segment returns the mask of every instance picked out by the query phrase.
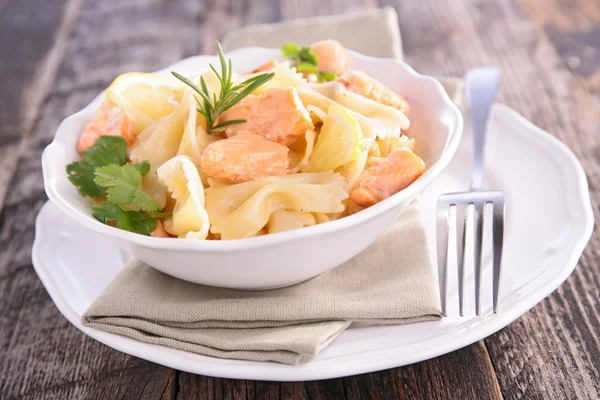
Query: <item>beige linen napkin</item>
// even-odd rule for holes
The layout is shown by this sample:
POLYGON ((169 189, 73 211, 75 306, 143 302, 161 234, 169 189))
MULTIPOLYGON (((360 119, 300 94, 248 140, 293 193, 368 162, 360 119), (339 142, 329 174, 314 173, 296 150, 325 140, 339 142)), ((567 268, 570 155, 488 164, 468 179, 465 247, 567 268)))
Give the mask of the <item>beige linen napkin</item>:
POLYGON ((231 32, 226 35, 221 42, 222 47, 227 51, 242 47, 253 46, 279 48, 284 43, 293 41, 301 45, 309 45, 317 41, 328 39, 335 39, 351 49, 373 57, 396 58, 402 59, 402 47, 397 15, 394 9, 390 7, 375 9, 335 16, 324 16, 286 21, 282 23, 247 26, 231 32))
POLYGON ((301 284, 286 288, 267 291, 242 291, 203 286, 176 279, 136 261, 125 267, 109 286, 85 313, 82 319, 84 325, 102 330, 127 336, 144 342, 163 345, 215 357, 296 364, 317 354, 353 322, 360 324, 399 324, 439 319, 440 307, 435 273, 429 259, 426 239, 420 216, 419 206, 416 202, 403 213, 401 219, 370 248, 338 268, 301 284))
MULTIPOLYGON (((86 326, 130 337, 148 343, 157 344, 215 357, 297 364, 316 355, 350 325, 401 324, 439 319, 441 315, 436 271, 430 262, 425 233, 420 216, 420 207, 417 201, 406 209, 396 224, 369 248, 348 262, 327 273, 296 286, 268 291, 238 291, 192 284, 166 275, 136 260, 125 267, 83 315, 82 322, 86 326)), ((282 43, 290 40, 306 43, 328 38, 337 38, 353 50, 377 56, 398 57, 401 53, 397 17, 392 8, 342 16, 318 18, 245 28, 228 35, 223 42, 224 48, 229 49, 247 45, 278 47, 282 43)), ((445 86, 455 93, 459 92, 460 80, 447 81, 445 86)))

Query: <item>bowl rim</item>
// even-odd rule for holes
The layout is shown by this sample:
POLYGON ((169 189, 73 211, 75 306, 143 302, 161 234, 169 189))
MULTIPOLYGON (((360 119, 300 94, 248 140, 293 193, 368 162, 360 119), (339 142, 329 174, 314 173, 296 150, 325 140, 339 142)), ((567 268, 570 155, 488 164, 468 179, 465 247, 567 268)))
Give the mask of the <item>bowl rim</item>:
MULTIPOLYGON (((96 105, 105 91, 102 92, 81 110, 65 118, 58 127, 53 140, 45 149, 42 156, 42 166, 45 190, 50 200, 64 213, 83 226, 98 233, 143 247, 166 250, 219 252, 266 247, 312 236, 327 235, 365 222, 415 197, 448 165, 456 152, 463 130, 463 117, 457 106, 453 103, 440 82, 430 76, 420 74, 402 60, 391 58, 380 58, 367 56, 350 50, 351 57, 374 63, 392 64, 403 69, 411 78, 433 87, 438 96, 443 109, 439 114, 441 119, 445 114, 448 120, 454 124, 449 124, 450 130, 441 156, 437 162, 408 187, 384 200, 357 213, 330 222, 272 234, 249 238, 226 240, 192 240, 180 238, 171 238, 167 240, 139 234, 119 229, 102 223, 88 214, 84 214, 60 193, 56 184, 56 163, 52 163, 53 152, 67 145, 62 139, 65 135, 60 133, 68 129, 66 124, 96 105)), ((207 63, 217 61, 217 55, 199 55, 186 58, 155 72, 160 73, 177 68, 178 65, 199 61, 207 63)), ((271 52, 277 50, 261 47, 244 47, 226 53, 230 58, 246 52, 271 52)))

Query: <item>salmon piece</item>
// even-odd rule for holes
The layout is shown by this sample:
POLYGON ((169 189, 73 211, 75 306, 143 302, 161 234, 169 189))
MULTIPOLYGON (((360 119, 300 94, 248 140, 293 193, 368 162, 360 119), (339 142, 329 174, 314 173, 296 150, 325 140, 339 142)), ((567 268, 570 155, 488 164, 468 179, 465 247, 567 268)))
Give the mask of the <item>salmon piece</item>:
POLYGON ((270 70, 274 68, 278 65, 278 62, 274 60, 270 60, 265 63, 257 67, 248 73, 252 74, 269 71, 270 70))
POLYGON ((424 161, 407 148, 402 148, 392 152, 384 159, 371 166, 361 174, 355 186, 350 193, 351 200, 358 206, 367 207, 377 203, 389 197, 410 185, 413 182, 424 172, 426 167, 424 161))
POLYGON ((249 95, 224 113, 219 120, 219 123, 226 121, 240 119, 246 120, 246 122, 232 125, 226 128, 226 136, 232 136, 241 131, 251 131, 259 134, 272 141, 285 145, 289 145, 299 137, 305 134, 307 130, 313 130, 314 126, 308 113, 298 96, 296 89, 292 87, 288 88, 271 87, 260 95, 249 95))
POLYGON ((201 169, 210 176, 229 183, 240 183, 254 180, 260 177, 286 175, 289 164, 288 148, 281 144, 268 140, 263 136, 250 131, 243 131, 232 137, 210 143, 202 153, 200 165, 201 169))
POLYGON ((317 68, 322 71, 331 72, 340 75, 344 73, 348 67, 349 59, 346 49, 342 44, 337 41, 329 39, 317 42, 310 46, 318 57, 318 61, 317 68))
POLYGON ((150 234, 150 236, 154 237, 163 238, 169 238, 169 234, 165 230, 164 226, 160 220, 157 220, 157 225, 155 229, 150 234))
POLYGON ((136 137, 132 124, 127 114, 118 107, 107 101, 105 101, 100 107, 91 121, 84 128, 79 138, 76 150, 80 153, 94 145, 97 139, 101 136, 120 136, 126 139, 128 147, 134 142, 136 137))
POLYGON ((357 205, 354 201, 350 201, 347 207, 346 212, 347 215, 352 215, 361 211, 367 208, 368 207, 357 205))
POLYGON ((409 115, 409 104, 406 98, 396 93, 378 81, 361 71, 355 70, 350 70, 335 80, 342 83, 348 90, 385 105, 393 107, 399 110, 407 116, 409 115))

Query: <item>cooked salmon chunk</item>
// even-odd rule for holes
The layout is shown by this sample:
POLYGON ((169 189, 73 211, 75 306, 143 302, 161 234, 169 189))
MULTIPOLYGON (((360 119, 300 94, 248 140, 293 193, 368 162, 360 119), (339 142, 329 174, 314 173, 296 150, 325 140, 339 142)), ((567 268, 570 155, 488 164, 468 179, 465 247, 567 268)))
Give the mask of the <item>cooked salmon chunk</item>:
POLYGON ((164 226, 160 220, 157 220, 157 225, 155 229, 150 233, 150 236, 154 237, 163 238, 168 238, 169 236, 164 227, 164 226))
POLYGON ((223 114, 219 122, 242 119, 247 122, 232 125, 226 128, 226 136, 232 136, 239 132, 248 130, 259 134, 272 141, 285 145, 289 145, 296 139, 314 128, 311 118, 298 96, 296 89, 292 87, 288 88, 271 87, 267 89, 262 95, 249 95, 223 114))
POLYGON ((126 113, 116 106, 106 100, 100 107, 93 118, 84 128, 78 140, 77 149, 80 153, 94 145, 97 139, 101 136, 120 136, 126 139, 128 147, 134 142, 136 136, 129 118, 126 113))
POLYGON ((250 70, 250 74, 265 72, 270 70, 274 68, 278 65, 278 62, 274 60, 270 60, 263 64, 262 64, 251 71, 250 70))
POLYGON ((207 146, 202 155, 200 166, 203 171, 210 176, 229 183, 242 183, 266 176, 286 175, 289 164, 288 148, 281 144, 268 140, 264 136, 248 131, 241 131, 236 135, 229 138, 213 142, 207 146))
POLYGON ((351 70, 336 79, 336 80, 342 83, 348 90, 385 105, 393 107, 399 110, 403 113, 408 116, 409 112, 409 104, 406 98, 396 93, 378 81, 361 71, 355 70, 351 70))
POLYGON ((317 68, 322 71, 332 72, 337 75, 343 74, 346 70, 349 62, 349 58, 345 47, 339 42, 330 39, 317 42, 311 45, 311 48, 318 57, 318 61, 317 68))
POLYGON ((357 206, 367 207, 387 198, 405 188, 418 178, 425 170, 426 166, 422 159, 406 148, 401 148, 390 153, 386 158, 382 158, 362 173, 350 194, 351 199, 357 206))

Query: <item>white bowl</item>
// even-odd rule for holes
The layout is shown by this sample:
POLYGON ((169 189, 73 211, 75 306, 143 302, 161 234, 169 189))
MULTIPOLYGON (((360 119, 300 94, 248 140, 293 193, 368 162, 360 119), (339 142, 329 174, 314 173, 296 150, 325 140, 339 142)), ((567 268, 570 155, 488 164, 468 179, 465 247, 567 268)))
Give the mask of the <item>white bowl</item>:
MULTIPOLYGON (((408 98, 411 106, 411 135, 417 139, 416 153, 427 163, 427 171, 407 188, 385 200, 361 212, 332 222, 290 231, 252 238, 226 241, 198 241, 183 239, 163 239, 140 235, 108 226, 96 220, 91 214, 91 209, 67 178, 64 166, 80 158, 76 150, 76 141, 85 124, 89 121, 102 100, 102 93, 84 109, 64 120, 60 125, 53 141, 45 150, 42 159, 45 189, 51 201, 64 213, 83 226, 113 239, 119 247, 151 266, 165 273, 184 280, 201 284, 239 289, 267 289, 291 285, 314 277, 343 263, 367 248, 389 227, 394 223, 403 210, 447 165, 455 153, 462 133, 463 123, 461 114, 435 79, 417 73, 403 62, 393 59, 378 59, 351 52, 351 68, 362 70, 408 98)), ((228 54, 236 72, 245 72, 271 59, 281 59, 279 50, 259 48, 242 48, 228 54)), ((209 62, 218 65, 217 56, 196 56, 181 61, 157 72, 166 76, 173 70, 183 74, 192 74, 208 67, 209 62)))

